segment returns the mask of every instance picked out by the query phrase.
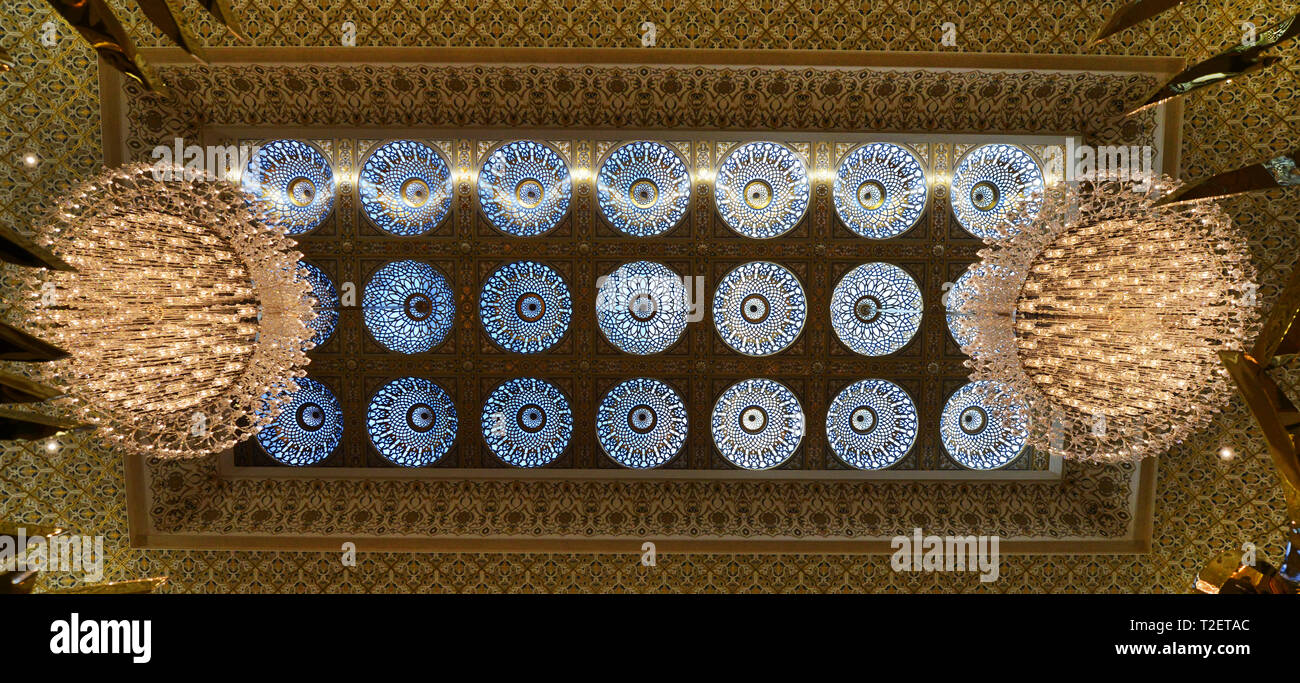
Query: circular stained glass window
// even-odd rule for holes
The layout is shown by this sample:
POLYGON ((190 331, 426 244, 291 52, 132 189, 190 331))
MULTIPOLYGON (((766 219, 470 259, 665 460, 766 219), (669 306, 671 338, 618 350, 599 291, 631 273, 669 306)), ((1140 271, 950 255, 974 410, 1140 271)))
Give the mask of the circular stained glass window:
POLYGON ((1018 220, 1013 232, 1035 218, 1040 210, 1044 181, 1040 166, 1030 153, 1018 146, 1006 144, 991 144, 978 147, 966 153, 958 163, 953 174, 950 193, 952 207, 959 224, 971 234, 982 239, 999 239, 998 226, 1009 220, 1017 206, 1024 202, 1025 216, 1018 220))
POLYGON ((837 215, 850 230, 863 237, 881 239, 895 237, 911 229, 922 217, 928 198, 928 186, 921 162, 913 152, 903 146, 884 142, 876 142, 857 147, 842 160, 837 170, 833 188, 833 199, 837 215))
POLYGON ((897 265, 877 262, 860 265, 843 276, 833 291, 830 309, 832 324, 840 341, 856 353, 869 356, 881 356, 896 352, 907 344, 919 329, 923 308, 921 292, 913 277, 897 265))
POLYGON ((428 380, 415 377, 404 377, 390 382, 378 390, 371 400, 367 411, 366 426, 372 445, 381 456, 395 464, 408 467, 421 467, 435 463, 449 452, 457 436, 458 418, 452 398, 439 386, 428 380))
POLYGON ((313 146, 297 140, 283 139, 268 142, 259 147, 244 169, 241 180, 243 190, 254 197, 290 235, 302 234, 318 227, 330 213, 334 203, 335 183, 329 161, 313 146))
POLYGON ((972 470, 992 470, 1002 468, 1014 461, 1024 449, 1028 435, 1028 408, 1020 401, 1004 401, 1011 406, 1004 407, 989 400, 988 392, 998 393, 1010 390, 997 382, 978 381, 964 385, 950 396, 943 409, 940 421, 940 438, 949 455, 959 464, 972 470))
POLYGON ((752 142, 737 147, 722 160, 715 178, 715 196, 719 215, 733 231, 750 238, 772 238, 788 232, 802 219, 809 205, 810 183, 805 164, 793 150, 775 142, 752 142))
POLYGON ((918 414, 914 403, 906 391, 896 384, 882 379, 867 379, 851 384, 838 394, 829 407, 826 420, 827 438, 832 450, 839 459, 849 466, 864 470, 879 470, 892 466, 905 457, 914 444, 918 431, 918 414))
POLYGON ((482 411, 481 430, 488 448, 505 463, 518 467, 541 467, 557 459, 568 446, 573 432, 573 417, 568 401, 560 390, 549 382, 535 378, 520 378, 506 381, 497 387, 486 400, 482 411))
POLYGON ((440 224, 450 212, 453 198, 452 172, 442 154, 432 147, 412 140, 396 140, 381 145, 368 156, 358 175, 357 186, 362 208, 374 224, 382 230, 395 235, 407 236, 424 234, 440 224))
POLYGON ((747 379, 732 385, 716 401, 711 417, 711 432, 716 448, 725 459, 738 467, 749 470, 767 470, 783 464, 796 452, 806 428, 801 404, 791 390, 781 383, 767 379, 747 379))
POLYGON ((388 350, 406 354, 412 354, 430 351, 446 339, 454 323, 455 304, 451 286, 441 272, 429 264, 412 260, 390 262, 375 272, 365 287, 363 302, 365 325, 375 339, 388 350))
POLYGON ((319 463, 330 455, 340 444, 344 430, 342 409, 337 398, 325 385, 311 378, 295 378, 297 388, 281 406, 277 416, 257 434, 257 439, 264 452, 273 459, 286 465, 303 466, 319 463))
POLYGON ((603 215, 615 229, 626 234, 639 237, 655 236, 666 232, 678 224, 689 208, 691 192, 691 176, 686 163, 678 153, 662 143, 649 141, 636 141, 624 144, 611 151, 600 166, 596 177, 597 200, 603 215))
POLYGON ((945 300, 946 320, 949 331, 954 341, 960 346, 965 346, 974 340, 975 329, 971 312, 963 310, 973 302, 975 294, 972 290, 971 280, 974 275, 985 272, 996 273, 1007 273, 1006 269, 994 264, 975 262, 968 267, 947 292, 945 300))
POLYGON ((481 291, 479 303, 479 316, 485 332, 498 345, 508 351, 525 354, 543 351, 557 344, 567 331, 572 315, 572 302, 569 290, 560 274, 548 266, 532 261, 518 261, 501 267, 488 278, 481 291))
POLYGON ((480 206, 488 221, 499 230, 511 235, 525 237, 541 235, 554 229, 568 212, 571 196, 571 178, 568 168, 560 154, 543 143, 527 140, 505 143, 489 154, 479 174, 477 187, 480 206))
POLYGON ((793 343, 801 331, 807 316, 807 301, 803 287, 795 275, 780 265, 764 261, 745 263, 728 272, 719 284, 713 300, 713 316, 716 329, 725 343, 735 351, 749 356, 764 356, 778 353, 793 343))
POLYGON ((314 300, 313 308, 317 316, 307 324, 313 330, 312 345, 318 347, 326 342, 332 335, 336 329, 339 316, 340 297, 333 283, 321 269, 304 261, 299 261, 298 267, 301 277, 309 283, 314 300))
POLYGON ((686 327, 688 312, 687 294, 684 284, 677 274, 665 265, 648 261, 639 261, 622 265, 600 283, 596 300, 597 321, 606 338, 622 351, 633 354, 646 355, 662 352, 678 341, 686 327))
POLYGON ((686 440, 688 421, 686 406, 679 395, 665 383, 653 379, 637 378, 622 383, 614 387, 603 399, 596 413, 596 432, 599 443, 610 458, 627 468, 642 469, 659 467, 673 459, 682 449, 686 440))

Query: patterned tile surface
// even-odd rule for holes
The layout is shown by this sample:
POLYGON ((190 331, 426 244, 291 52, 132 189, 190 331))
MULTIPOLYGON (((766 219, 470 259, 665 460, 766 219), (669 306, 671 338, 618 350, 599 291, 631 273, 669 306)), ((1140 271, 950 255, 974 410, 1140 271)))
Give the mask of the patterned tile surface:
MULTIPOLYGON (((344 568, 335 553, 144 551, 127 548, 122 458, 87 440, 75 439, 52 456, 35 444, 5 444, 0 452, 0 514, 106 535, 108 578, 169 573, 171 591, 515 591, 526 592, 611 591, 823 592, 840 591, 1142 591, 1185 592, 1199 564, 1215 553, 1251 540, 1275 557, 1279 552, 1280 492, 1257 430, 1240 404, 1234 404, 1211 428, 1160 460, 1153 552, 1142 556, 1053 555, 1004 557, 1001 581, 981 585, 974 575, 892 573, 886 556, 810 555, 661 555, 653 569, 640 566, 638 549, 615 555, 557 554, 360 554, 356 568, 344 568), (1237 446, 1237 458, 1224 462, 1213 455, 1223 442, 1237 446)), ((337 45, 344 20, 356 23, 358 45, 542 46, 627 47, 639 45, 641 21, 655 21, 659 47, 770 49, 958 50, 1042 54, 1112 53, 1205 57, 1238 39, 1242 20, 1265 26, 1296 10, 1246 0, 1192 0, 1156 23, 1149 22, 1091 49, 1086 43, 1117 2, 935 0, 862 4, 831 2, 685 2, 668 12, 649 2, 434 3, 412 7, 391 0, 320 2, 235 2, 255 45, 337 45), (958 25, 956 49, 939 45, 944 18, 958 25)), ((50 48, 39 43, 42 25, 53 17, 42 1, 18 0, 0 6, 1 41, 19 63, 0 83, 0 219, 22 227, 38 213, 44 201, 95 169, 101 148, 94 54, 65 36, 50 48), (36 150, 45 161, 32 173, 17 160, 24 149, 36 150)), ((1194 179, 1291 148, 1297 136, 1295 50, 1287 50, 1284 62, 1268 72, 1190 97, 1184 121, 1183 176, 1194 179)), ((1261 299, 1268 304, 1300 255, 1297 245, 1297 196, 1294 190, 1236 198, 1226 206, 1246 233, 1261 271, 1261 299)), ((209 44, 227 44, 219 29, 202 17, 196 25, 209 44)), ((141 44, 157 43, 157 36, 142 35, 141 44)))

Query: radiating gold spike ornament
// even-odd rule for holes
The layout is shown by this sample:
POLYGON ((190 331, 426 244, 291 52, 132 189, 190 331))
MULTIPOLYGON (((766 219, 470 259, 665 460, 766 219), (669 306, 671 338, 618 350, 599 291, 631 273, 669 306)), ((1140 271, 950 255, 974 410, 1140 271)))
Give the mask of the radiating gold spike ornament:
POLYGON ((156 167, 143 164, 107 171, 77 189, 58 205, 35 239, 77 269, 76 273, 44 270, 27 276, 26 317, 38 334, 72 353, 69 359, 42 365, 39 379, 68 393, 66 398, 54 400, 128 450, 149 455, 176 457, 205 455, 231 447, 271 421, 307 363, 314 299, 296 264, 301 257, 280 227, 232 183, 217 179, 171 180, 156 167))
POLYGON ((146 18, 168 38, 186 52, 201 62, 207 63, 207 59, 201 45, 191 29, 184 14, 177 11, 174 5, 176 0, 135 0, 146 18))
POLYGON ((60 260, 47 250, 32 243, 29 239, 4 225, 0 225, 0 261, 22 266, 37 268, 46 268, 69 271, 74 270, 71 266, 60 260))
POLYGON ((240 23, 237 16, 232 10, 228 0, 197 0, 210 14, 226 27, 229 32, 236 38, 241 41, 245 40, 240 23))
POLYGON ((64 433, 86 429, 85 425, 66 419, 23 410, 16 410, 0 406, 0 440, 37 440, 56 436, 64 433))
MULTIPOLYGON (((36 591, 43 561, 37 558, 51 556, 50 551, 34 549, 30 541, 41 537, 42 545, 53 542, 62 537, 66 530, 52 525, 29 524, 12 520, 0 519, 0 537, 6 537, 1 541, 14 552, 6 563, 0 564, 0 595, 41 593, 46 594, 139 594, 152 592, 166 583, 168 577, 153 577, 82 585, 73 587, 36 591), (20 564, 19 557, 25 558, 20 564)), ((87 553, 85 543, 75 538, 66 552, 87 553)), ((78 556, 78 560, 84 563, 84 556, 78 556)))
POLYGON ((46 0, 49 5, 109 64, 147 89, 164 96, 168 95, 166 88, 140 55, 106 0, 46 0))
POLYGON ((86 594, 103 595, 140 594, 151 593, 164 585, 169 577, 163 576, 83 585, 71 588, 57 589, 41 591, 45 594, 86 594))
POLYGON ((44 401, 61 396, 63 392, 40 384, 20 375, 0 370, 0 403, 31 403, 44 401))
POLYGON ((1113 35, 1163 13, 1182 4, 1183 0, 1135 0, 1116 10, 1107 22, 1093 39, 1093 44, 1098 43, 1113 35))
POLYGON ((1261 429, 1282 481, 1291 519, 1300 523, 1300 448, 1296 445, 1300 437, 1300 410, 1273 377, 1272 366, 1279 361, 1292 361, 1300 351, 1300 268, 1296 268, 1265 317, 1255 344, 1247 351, 1227 351, 1220 353, 1221 360, 1236 384, 1241 395, 1261 429))
POLYGON ((1153 202, 1177 185, 1165 177, 1139 192, 1130 182, 1063 183, 1048 187, 1036 219, 1014 213, 980 254, 984 268, 974 268, 961 315, 969 316, 976 333, 963 349, 970 357, 971 379, 1005 383, 1012 391, 988 396, 990 403, 1010 409, 1018 397, 1030 407, 1030 443, 1042 451, 1072 459, 1107 462, 1135 460, 1162 453, 1207 424, 1233 392, 1216 353, 1241 349, 1244 336, 1256 326, 1254 271, 1244 241, 1227 216, 1213 201, 1159 208, 1153 202))
POLYGON ((1256 342, 1249 352, 1227 351, 1220 353, 1221 360, 1235 383, 1241 396, 1264 435, 1265 442, 1280 479, 1287 508, 1287 523, 1290 530, 1282 563, 1276 570, 1266 561, 1250 566, 1242 562, 1233 573, 1217 583, 1214 579, 1223 574, 1215 568, 1223 563, 1222 558, 1212 561, 1195 583, 1199 591, 1213 593, 1300 593, 1300 412, 1295 403, 1298 387, 1284 381, 1292 376, 1284 366, 1295 362, 1300 350, 1300 269, 1293 269, 1290 279, 1268 313, 1256 342), (1275 375, 1283 379, 1288 391, 1280 387, 1275 375))
POLYGON ((1280 57, 1262 53, 1300 36, 1300 15, 1295 15, 1256 33, 1253 41, 1240 43, 1219 54, 1188 67, 1165 83, 1145 101, 1126 112, 1128 116, 1189 93, 1203 88, 1230 81, 1234 78, 1262 70, 1282 61, 1280 57))
POLYGON ((69 356, 68 352, 49 343, 23 330, 0 321, 0 360, 26 362, 43 362, 59 360, 69 356))
POLYGON ((1290 187, 1300 186, 1300 147, 1289 152, 1255 164, 1217 174, 1190 186, 1182 188, 1176 193, 1160 200, 1159 204, 1222 198, 1245 193, 1290 187))
POLYGON ((1235 78, 1251 74, 1264 69, 1281 61, 1280 57, 1264 55, 1228 53, 1217 56, 1194 65, 1185 70, 1163 85, 1145 101, 1125 112, 1125 116, 1130 116, 1173 99, 1207 87, 1228 82, 1235 78))

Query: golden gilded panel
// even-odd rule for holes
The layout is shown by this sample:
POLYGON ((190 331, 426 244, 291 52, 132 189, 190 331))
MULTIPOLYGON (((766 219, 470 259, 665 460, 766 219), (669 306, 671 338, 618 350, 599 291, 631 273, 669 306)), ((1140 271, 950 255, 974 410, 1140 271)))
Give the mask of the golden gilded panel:
MULTIPOLYGON (((1203 560, 1249 539, 1268 557, 1280 553, 1281 492, 1249 414, 1235 403, 1204 433, 1160 459, 1151 553, 1143 555, 1029 555, 1005 557, 1000 581, 982 585, 973 574, 900 574, 889 570, 888 557, 835 554, 663 554, 655 568, 640 567, 636 554, 360 553, 357 567, 344 571, 335 552, 242 552, 132 549, 126 542, 127 512, 122 457, 89 440, 72 439, 55 455, 35 444, 7 443, 0 447, 0 514, 105 535, 110 580, 157 573, 171 575, 166 591, 734 592, 987 591, 1185 592, 1203 560), (1227 462, 1213 456, 1223 442, 1237 446, 1237 458, 1227 462)), ((301 3, 234 1, 255 46, 339 46, 343 21, 355 22, 358 46, 429 45, 463 48, 526 46, 641 49, 642 22, 656 20, 658 47, 753 51, 761 57, 771 50, 872 50, 985 53, 1171 55, 1200 59, 1237 40, 1240 21, 1265 26, 1280 19, 1282 9, 1244 0, 1190 0, 1160 19, 1131 29, 1092 49, 1086 42, 1120 0, 1084 3, 1053 0, 984 3, 973 0, 901 0, 828 6, 814 0, 751 6, 742 2, 674 2, 672 11, 637 3, 525 1, 506 9, 495 3, 320 2, 307 13, 301 3), (956 47, 942 45, 943 20, 958 24, 956 47)), ((4 44, 17 68, 0 78, 0 127, 7 133, 0 159, 0 219, 23 227, 52 196, 95 170, 101 150, 97 73, 91 50, 65 37, 49 47, 40 44, 41 26, 53 16, 40 0, 16 0, 0 5, 4 44), (34 172, 21 167, 14 150, 28 146, 39 149, 44 162, 34 172)), ((1300 132, 1296 117, 1297 61, 1293 51, 1273 70, 1189 97, 1183 117, 1182 176, 1197 178, 1287 151, 1300 132)), ((1226 207, 1247 234, 1260 269, 1262 303, 1268 304, 1298 259, 1295 190, 1276 191, 1229 200, 1226 207)), ((202 42, 214 46, 236 44, 197 10, 192 17, 202 42)), ((141 45, 162 44, 159 35, 139 35, 145 24, 128 11, 127 23, 141 45)), ((177 472, 162 477, 165 482, 208 477, 207 487, 223 486, 206 474, 177 472)), ((707 164, 709 150, 696 148, 692 156, 707 164)), ((267 525, 266 513, 249 512, 250 520, 267 525)), ((302 492, 313 505, 319 490, 302 492)), ((1017 59, 1032 68, 1033 55, 1017 59)))

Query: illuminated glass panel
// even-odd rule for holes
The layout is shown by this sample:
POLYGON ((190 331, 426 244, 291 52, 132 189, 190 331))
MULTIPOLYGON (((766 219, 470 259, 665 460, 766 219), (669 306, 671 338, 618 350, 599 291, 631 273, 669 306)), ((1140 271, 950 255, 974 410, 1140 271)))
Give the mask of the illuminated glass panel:
POLYGON ((940 418, 940 438, 949 455, 962 466, 976 470, 992 470, 1002 468, 1014 461, 1024 449, 1028 435, 1028 408, 1021 402, 1011 402, 1009 407, 995 409, 984 392, 1001 392, 1009 390, 999 383, 980 381, 966 384, 951 395, 945 405, 940 418))
POLYGON ((805 421, 801 405, 796 396, 783 384, 769 379, 747 379, 732 385, 716 400, 711 417, 711 432, 716 449, 726 460, 743 469, 764 470, 776 467, 787 461, 797 450, 805 431, 805 421))
POLYGON ((498 229, 510 235, 525 237, 541 235, 554 229, 567 213, 571 198, 571 176, 563 158, 549 146, 536 141, 524 140, 504 144, 490 154, 479 173, 477 190, 480 206, 487 220, 498 229))
POLYGON ((559 389, 550 383, 536 378, 510 379, 498 386, 485 401, 481 418, 481 431, 488 448, 505 463, 518 467, 540 467, 552 462, 562 454, 569 444, 573 431, 573 416, 567 399, 559 389))
POLYGON ((320 268, 301 260, 297 265, 302 278, 310 284, 315 302, 313 308, 317 317, 307 324, 314 332, 312 340, 313 347, 318 347, 326 342, 336 330, 339 314, 340 298, 337 290, 327 275, 320 268))
POLYGON ((519 261, 502 266, 488 278, 480 292, 479 317, 485 331, 494 342, 507 351, 524 354, 535 353, 548 349, 558 343, 567 330, 572 316, 572 301, 569 290, 561 275, 550 267, 534 261, 519 261))
POLYGON ((780 265, 763 260, 741 265, 727 273, 718 285, 713 301, 713 316, 715 327, 725 343, 735 351, 749 356, 763 356, 778 353, 794 342, 803 328, 807 315, 807 299, 802 285, 794 274, 780 265))
POLYGON ((715 177, 715 198, 718 213, 726 225, 739 234, 751 238, 771 238, 786 233, 797 225, 807 211, 810 197, 810 182, 805 164, 793 150, 776 142, 752 142, 740 146, 730 152, 720 164, 715 177))
POLYGON ((415 377, 403 377, 386 384, 372 397, 367 411, 366 426, 372 445, 381 456, 395 464, 408 467, 420 467, 434 464, 449 452, 457 437, 458 417, 452 398, 439 386, 428 380, 415 377))
POLYGON ((439 270, 421 261, 406 260, 387 263, 377 271, 366 285, 363 300, 365 325, 375 339, 388 350, 406 354, 412 354, 430 351, 445 340, 453 325, 455 313, 454 297, 450 285, 439 270))
POLYGON ((258 443, 270 458, 287 465, 305 466, 317 463, 328 457, 340 444, 344 429, 342 409, 336 396, 323 384, 311 378, 294 378, 298 389, 291 393, 274 420, 257 434, 258 443))
POLYGON ((615 346, 627 353, 645 355, 662 352, 678 341, 686 328, 688 313, 687 292, 682 280, 677 274, 665 265, 648 261, 639 261, 622 265, 602 281, 597 294, 596 305, 597 321, 606 338, 615 346))
POLYGON ((605 219, 620 232, 637 237, 647 237, 665 233, 679 223, 689 209, 691 194, 691 175, 686 163, 678 153, 663 143, 649 141, 637 141, 624 144, 611 151, 599 168, 596 178, 598 204, 605 219))
POLYGON ((432 147, 412 140, 395 140, 382 145, 369 154, 358 175, 357 186, 362 208, 376 226, 390 234, 408 236, 424 234, 440 224, 450 212, 453 198, 452 173, 442 154, 432 147))
POLYGON ((334 177, 328 160, 311 145, 297 140, 283 139, 264 143, 250 159, 242 174, 241 183, 243 190, 254 197, 259 204, 268 211, 277 222, 285 226, 288 235, 298 235, 314 229, 324 221, 333 207, 335 191, 334 177))
POLYGON ((960 160, 953 174, 950 191, 950 199, 954 213, 960 225, 971 234, 982 239, 999 239, 998 226, 1013 219, 1020 228, 1034 219, 1040 210, 1044 183, 1042 171, 1037 161, 1021 147, 1007 144, 990 144, 973 149, 960 160), (1013 213, 1022 202, 1025 206, 1023 215, 1013 213))
POLYGON ((923 215, 928 199, 928 186, 921 162, 913 152, 903 146, 884 142, 876 142, 857 147, 842 160, 837 170, 833 190, 833 199, 837 215, 848 228, 860 236, 876 239, 885 239, 900 235, 911 229, 923 215))
POLYGON ((687 409, 680 396, 665 383, 650 378, 637 378, 618 384, 606 394, 596 413, 596 433, 603 450, 611 459, 628 468, 641 469, 660 467, 673 459, 685 445, 688 422, 687 409))
POLYGON ((918 432, 918 416, 915 404, 902 387, 883 379, 866 379, 851 384, 839 393, 829 407, 826 420, 827 438, 832 451, 845 464, 861 470, 875 470, 888 468, 903 459, 913 446, 918 432))
POLYGON ((921 292, 915 280, 904 269, 892 264, 876 262, 858 266, 844 275, 833 291, 830 309, 832 325, 840 341, 856 353, 869 356, 883 356, 900 350, 913 338, 920 326, 923 308, 921 292))

